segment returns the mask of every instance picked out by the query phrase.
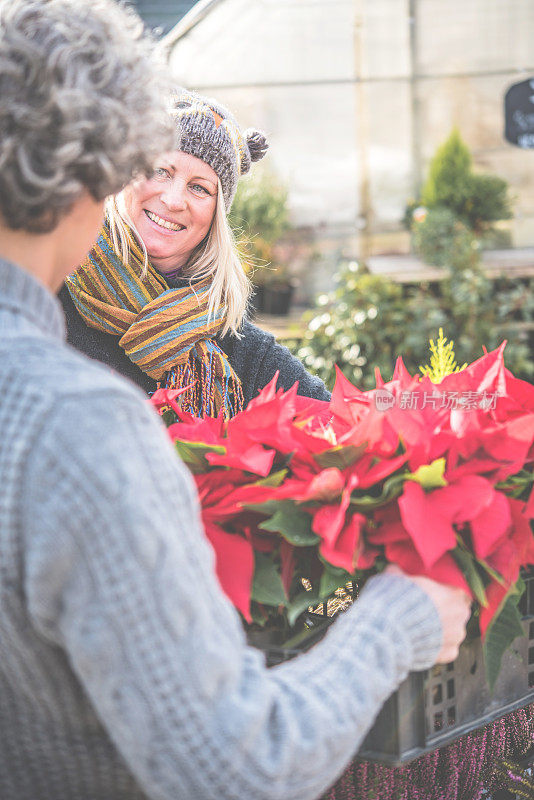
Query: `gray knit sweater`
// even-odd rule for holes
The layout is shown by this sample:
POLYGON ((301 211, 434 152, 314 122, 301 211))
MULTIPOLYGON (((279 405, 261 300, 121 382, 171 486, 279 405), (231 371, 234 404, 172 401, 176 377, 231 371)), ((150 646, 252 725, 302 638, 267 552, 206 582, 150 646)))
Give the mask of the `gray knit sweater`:
POLYGON ((440 628, 436 610, 423 593, 405 578, 382 576, 371 581, 362 597, 309 654, 267 671, 260 653, 247 647, 237 613, 222 594, 214 577, 212 553, 202 534, 192 481, 176 456, 163 427, 139 390, 65 345, 63 320, 57 300, 25 271, 0 260, 0 797, 4 800, 305 800, 317 797, 339 774, 359 744, 383 701, 410 669, 427 668, 439 649, 440 628))

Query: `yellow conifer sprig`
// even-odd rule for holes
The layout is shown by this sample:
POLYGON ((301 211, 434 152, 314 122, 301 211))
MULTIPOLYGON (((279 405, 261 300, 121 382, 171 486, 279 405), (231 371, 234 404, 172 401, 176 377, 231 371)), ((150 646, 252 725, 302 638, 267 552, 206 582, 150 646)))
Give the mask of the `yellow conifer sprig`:
POLYGON ((430 365, 421 366, 419 368, 423 376, 427 377, 434 383, 438 384, 447 376, 454 373, 462 371, 467 365, 465 362, 462 367, 458 367, 455 359, 454 346, 453 340, 449 341, 444 337, 442 327, 439 330, 439 337, 436 345, 431 338, 429 343, 431 352, 430 361, 430 365))

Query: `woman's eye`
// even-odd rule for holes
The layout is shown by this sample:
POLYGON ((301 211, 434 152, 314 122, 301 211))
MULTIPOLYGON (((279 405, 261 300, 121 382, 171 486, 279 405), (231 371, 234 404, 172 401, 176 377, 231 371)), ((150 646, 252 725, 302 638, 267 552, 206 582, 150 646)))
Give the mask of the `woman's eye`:
POLYGON ((170 174, 168 170, 162 167, 156 167, 153 172, 153 177, 156 178, 163 178, 170 177, 170 174))
POLYGON ((208 195, 210 194, 208 190, 202 185, 198 184, 193 184, 191 188, 196 192, 202 194, 208 195))

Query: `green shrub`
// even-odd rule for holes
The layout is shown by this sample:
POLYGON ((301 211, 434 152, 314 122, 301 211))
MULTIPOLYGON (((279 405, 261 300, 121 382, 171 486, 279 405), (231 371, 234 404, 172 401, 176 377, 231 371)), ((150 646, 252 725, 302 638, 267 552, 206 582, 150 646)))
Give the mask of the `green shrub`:
POLYGON ((456 266, 461 263, 467 267, 471 266, 478 260, 478 252, 477 243, 473 234, 458 218, 450 209, 443 207, 429 209, 423 221, 413 223, 414 246, 417 252, 425 263, 441 267, 456 266))
POLYGON ((447 209, 478 235, 489 229, 494 222, 510 218, 512 214, 507 182, 497 176, 473 172, 471 153, 455 127, 449 137, 437 150, 430 163, 428 176, 422 190, 421 203, 429 209, 442 207, 447 209))
POLYGON ((501 220, 512 218, 511 203, 508 193, 508 185, 505 180, 497 176, 486 174, 471 174, 468 179, 468 190, 464 215, 466 222, 476 233, 480 233, 489 228, 491 223, 501 220))
POLYGON ((428 176, 423 188, 421 198, 423 204, 429 208, 441 206, 450 209, 457 217, 463 217, 468 194, 468 180, 472 167, 472 160, 470 152, 467 146, 463 141, 457 128, 454 128, 449 137, 437 150, 430 163, 428 176))
MULTIPOLYGON (((229 222, 245 261, 254 268, 266 266, 273 260, 273 246, 289 228, 289 217, 287 205, 287 190, 269 172, 258 170, 255 174, 240 181, 229 217, 229 222)), ((264 272, 267 276, 275 271, 271 269, 263 270, 255 270, 254 277, 256 284, 259 273, 264 272)))
POLYGON ((534 281, 527 289, 510 280, 490 281, 483 271, 480 258, 480 235, 490 236, 493 222, 510 217, 510 204, 506 182, 495 176, 474 174, 470 152, 455 128, 447 141, 440 146, 431 162, 421 201, 411 203, 407 210, 417 251, 425 262, 446 269, 446 278, 436 283, 399 284, 370 273, 354 262, 341 266, 335 291, 319 297, 316 308, 307 315, 307 328, 301 340, 293 342, 292 348, 308 369, 321 377, 330 389, 334 384, 336 363, 349 380, 364 390, 375 386, 374 368, 378 367, 386 380, 391 378, 397 355, 402 355, 408 369, 414 374, 428 359, 428 339, 436 337, 441 326, 449 339, 454 339, 457 363, 470 362, 481 356, 484 347, 491 351, 507 338, 506 364, 517 376, 529 380, 534 374, 534 366, 526 328, 520 328, 523 322, 531 323, 534 318, 534 281))
POLYGON ((310 371, 323 379, 330 389, 334 384, 336 363, 350 381, 362 388, 371 388, 374 384, 374 371, 377 366, 385 377, 391 376, 396 356, 402 352, 407 356, 407 362, 416 361, 426 355, 428 335, 433 335, 443 320, 438 304, 429 290, 408 291, 401 285, 370 273, 354 261, 343 267, 336 277, 338 286, 332 293, 319 297, 317 308, 307 315, 308 327, 296 351, 298 357, 310 371), (420 300, 424 293, 426 299, 424 313, 420 300))
POLYGON ((507 337, 506 364, 519 377, 529 379, 534 373, 534 368, 526 334, 518 331, 517 320, 532 321, 534 313, 534 285, 525 293, 512 281, 502 281, 497 285, 488 279, 476 261, 469 267, 458 258, 458 266, 450 270, 447 278, 439 283, 414 285, 400 284, 370 273, 363 267, 353 262, 343 265, 337 277, 337 287, 332 293, 319 297, 315 309, 308 313, 306 330, 302 338, 290 346, 309 371, 320 376, 331 390, 334 382, 336 363, 351 382, 365 390, 375 386, 375 366, 386 380, 391 378, 396 357, 401 354, 408 369, 414 374, 428 359, 428 339, 436 337, 439 327, 443 327, 446 335, 455 340, 455 350, 458 363, 469 362, 481 356, 484 348, 494 349, 507 337))
POLYGON ((499 227, 493 227, 482 233, 479 238, 480 250, 508 249, 512 247, 513 243, 511 231, 505 228, 499 227))
MULTIPOLYGON (((229 220, 241 254, 244 267, 256 288, 267 286, 273 287, 280 286, 287 287, 291 282, 291 276, 286 263, 282 263, 276 254, 275 245, 289 228, 289 217, 287 205, 287 190, 272 174, 265 170, 259 169, 239 183, 230 214, 229 220)), ((259 289, 256 302, 257 307, 263 308, 263 289, 259 289)))
POLYGON ((254 175, 243 179, 239 183, 229 216, 229 222, 236 235, 240 235, 243 229, 246 235, 260 235, 265 241, 272 243, 278 240, 288 228, 289 224, 287 205, 287 189, 268 172, 259 170, 254 175))

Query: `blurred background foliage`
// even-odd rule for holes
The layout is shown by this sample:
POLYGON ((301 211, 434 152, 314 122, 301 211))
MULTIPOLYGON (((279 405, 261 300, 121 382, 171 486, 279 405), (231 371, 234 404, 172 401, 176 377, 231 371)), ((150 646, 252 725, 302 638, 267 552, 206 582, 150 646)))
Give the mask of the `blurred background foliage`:
POLYGON ((428 340, 436 337, 439 327, 443 327, 446 336, 454 340, 457 363, 474 360, 483 354, 483 346, 490 350, 506 339, 505 363, 519 377, 530 379, 534 374, 534 364, 531 356, 527 331, 522 330, 521 323, 531 319, 534 311, 534 283, 530 278, 527 287, 505 278, 492 282, 483 273, 479 265, 463 268, 451 267, 444 281, 401 284, 373 274, 356 262, 341 264, 336 278, 337 288, 330 293, 319 296, 316 307, 306 315, 307 326, 302 336, 286 342, 310 372, 319 375, 331 390, 334 384, 336 363, 350 381, 365 390, 375 386, 375 367, 379 368, 384 379, 391 379, 397 355, 402 355, 408 369, 413 375, 428 359, 428 340))
POLYGON ((408 206, 405 219, 412 231, 414 248, 424 263, 441 267, 444 273, 442 280, 400 283, 370 273, 363 264, 352 261, 340 265, 334 291, 319 296, 315 308, 305 316, 307 326, 303 336, 289 342, 290 347, 310 371, 320 376, 329 388, 333 387, 336 363, 352 383, 367 390, 375 385, 374 367, 378 367, 384 379, 390 379, 397 355, 402 355, 408 370, 414 374, 427 359, 429 338, 435 338, 440 327, 454 340, 458 363, 469 362, 481 356, 484 347, 491 351, 507 338, 505 357, 506 365, 519 377, 530 380, 534 375, 529 326, 534 318, 534 281, 530 279, 488 278, 481 265, 481 251, 496 222, 511 217, 511 203, 506 182, 496 176, 473 173, 471 154, 455 128, 432 159, 420 199, 408 206))
POLYGON ((510 233, 498 225, 512 217, 512 200, 507 182, 496 175, 475 173, 472 168, 472 155, 455 127, 448 138, 437 150, 429 165, 428 176, 421 190, 421 197, 407 205, 403 223, 412 231, 414 249, 425 263, 438 266, 448 266, 450 261, 455 258, 459 248, 479 250, 486 248, 510 247, 510 233))
POLYGON ((422 189, 419 205, 431 209, 446 208, 478 236, 492 228, 493 223, 513 217, 507 181, 495 175, 475 173, 472 167, 472 157, 468 147, 462 139, 457 128, 454 128, 445 142, 439 147, 430 163, 427 179, 422 189))
MULTIPOLYGON (((471 153, 455 128, 432 158, 420 197, 406 208, 405 223, 411 229, 413 248, 425 264, 441 267, 443 278, 406 283, 371 274, 364 264, 351 260, 339 262, 335 289, 318 297, 315 307, 306 313, 298 334, 286 343, 312 373, 319 375, 330 389, 334 383, 336 363, 350 381, 363 388, 374 387, 376 366, 386 380, 391 377, 397 355, 402 354, 408 369, 414 374, 428 360, 428 339, 435 338, 440 327, 454 343, 458 363, 471 361, 508 339, 505 358, 508 367, 518 376, 528 380, 534 377, 530 327, 534 318, 534 279, 488 278, 481 263, 481 251, 490 237, 499 238, 498 222, 511 216, 511 200, 506 181, 496 176, 473 173, 471 153)), ((230 223, 256 288, 255 309, 271 314, 270 294, 291 281, 287 266, 278 256, 280 242, 290 229, 286 187, 266 170, 256 170, 254 175, 240 182, 230 216, 230 223)))
POLYGON ((229 216, 229 222, 243 257, 245 268, 252 273, 253 282, 257 285, 268 283, 281 278, 284 272, 284 265, 277 264, 273 249, 276 244, 289 229, 289 216, 287 204, 288 193, 286 187, 277 180, 268 170, 259 168, 252 174, 239 182, 238 187, 229 216))

